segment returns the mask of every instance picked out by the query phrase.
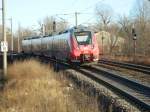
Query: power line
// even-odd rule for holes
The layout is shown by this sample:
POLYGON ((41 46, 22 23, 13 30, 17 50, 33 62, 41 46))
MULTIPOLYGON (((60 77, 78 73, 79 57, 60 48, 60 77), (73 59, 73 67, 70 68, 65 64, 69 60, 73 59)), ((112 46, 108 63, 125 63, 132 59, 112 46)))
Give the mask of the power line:
MULTIPOLYGON (((73 13, 68 13, 60 14, 56 14, 55 17, 57 17, 61 19, 62 20, 66 20, 64 18, 60 17, 61 15, 66 16, 70 15, 74 16, 75 20, 74 18, 75 22, 75 25, 77 28, 78 24, 78 15, 83 14, 81 15, 85 14, 90 15, 95 13, 87 12, 75 12, 73 13)), ((94 18, 93 15, 92 18, 94 18)), ((91 18, 90 17, 90 19, 91 19, 91 18)), ((85 23, 85 22, 84 21, 84 23, 85 23)))
POLYGON ((79 0, 73 0, 72 5, 71 3, 71 8, 75 6, 78 1, 79 0))
POLYGON ((84 22, 80 23, 80 26, 82 24, 86 24, 87 23, 95 18, 94 16, 90 17, 89 19, 84 22))
MULTIPOLYGON (((73 0, 69 7, 70 7, 72 10, 74 6, 75 8, 75 6, 78 1, 79 0, 73 0)), ((68 10, 68 8, 63 8, 65 9, 61 9, 64 10, 68 10)))
POLYGON ((96 2, 96 3, 89 6, 82 10, 82 12, 87 11, 85 10, 90 9, 97 4, 104 1, 105 0, 103 0, 96 2))
MULTIPOLYGON (((95 13, 89 12, 76 12, 72 13, 62 13, 53 15, 54 18, 58 18, 64 21, 67 21, 67 19, 65 19, 62 17, 60 16, 67 16, 72 15, 70 16, 74 17, 74 22, 75 20, 74 24, 77 28, 78 24, 78 16, 81 15, 85 15, 83 14, 88 15, 92 15, 95 13)), ((94 18, 93 16, 91 18, 86 21, 88 21, 94 18)), ((82 22, 85 23, 87 22, 82 22)))

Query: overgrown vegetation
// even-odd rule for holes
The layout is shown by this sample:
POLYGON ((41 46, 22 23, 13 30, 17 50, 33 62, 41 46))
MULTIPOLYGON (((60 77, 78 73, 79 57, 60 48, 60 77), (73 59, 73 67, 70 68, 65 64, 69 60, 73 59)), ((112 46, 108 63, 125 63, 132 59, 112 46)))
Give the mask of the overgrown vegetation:
MULTIPOLYGON (((147 0, 136 0, 132 9, 129 14, 131 15, 119 15, 117 19, 115 20, 113 20, 114 16, 116 19, 117 15, 114 15, 113 11, 112 10, 107 4, 103 4, 101 3, 97 5, 96 9, 96 13, 98 20, 96 30, 101 31, 105 31, 110 33, 110 45, 107 45, 108 51, 109 55, 119 54, 132 57, 134 54, 134 42, 135 40, 133 39, 134 35, 132 32, 133 28, 134 29, 136 34, 137 40, 136 39, 137 44, 136 49, 136 55, 139 56, 150 56, 150 43, 149 45, 150 37, 149 39, 150 35, 150 2, 147 0), (124 44, 120 45, 122 46, 122 52, 117 51, 115 48, 119 46, 116 45, 119 40, 119 37, 122 37, 124 40, 124 44)), ((107 38, 107 36, 104 36, 104 38, 107 38)), ((105 49, 103 50, 107 50, 107 49, 105 49)))
POLYGON ((97 101, 93 98, 91 98, 85 95, 74 88, 72 84, 63 78, 64 77, 60 78, 61 74, 62 73, 56 74, 51 70, 51 68, 46 65, 40 63, 40 62, 33 60, 26 60, 22 62, 17 61, 14 64, 9 66, 8 71, 8 79, 7 83, 6 83, 3 91, 0 91, 0 112, 80 112, 98 112, 97 101))

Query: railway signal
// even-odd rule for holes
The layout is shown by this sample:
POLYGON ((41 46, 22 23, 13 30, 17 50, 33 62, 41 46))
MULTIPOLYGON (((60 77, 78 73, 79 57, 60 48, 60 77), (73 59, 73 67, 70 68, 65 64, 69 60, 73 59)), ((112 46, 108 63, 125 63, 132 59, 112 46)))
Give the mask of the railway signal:
POLYGON ((134 26, 132 28, 132 34, 134 42, 134 62, 136 59, 136 50, 137 48, 136 49, 137 45, 136 46, 137 42, 136 44, 137 36, 134 26))
POLYGON ((133 40, 136 40, 137 39, 136 35, 137 37, 134 26, 132 29, 133 40))
POLYGON ((41 28, 42 36, 45 36, 46 34, 46 30, 45 32, 46 27, 43 23, 41 28))

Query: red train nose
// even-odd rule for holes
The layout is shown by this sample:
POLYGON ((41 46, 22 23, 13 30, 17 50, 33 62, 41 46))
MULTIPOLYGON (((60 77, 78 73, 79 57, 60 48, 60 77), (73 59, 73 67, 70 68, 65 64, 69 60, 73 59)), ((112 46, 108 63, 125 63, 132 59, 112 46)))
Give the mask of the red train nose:
POLYGON ((79 47, 82 55, 83 54, 91 54, 92 48, 92 46, 90 45, 81 45, 79 47))

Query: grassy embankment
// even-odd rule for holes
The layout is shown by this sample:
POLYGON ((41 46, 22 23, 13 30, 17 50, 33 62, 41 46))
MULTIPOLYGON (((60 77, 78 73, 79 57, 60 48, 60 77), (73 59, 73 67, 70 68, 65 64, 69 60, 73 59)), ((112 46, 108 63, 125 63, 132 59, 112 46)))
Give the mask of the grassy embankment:
POLYGON ((40 63, 40 62, 33 60, 25 60, 27 61, 20 62, 16 62, 12 65, 10 65, 8 69, 8 74, 7 81, 6 83, 3 91, 0 91, 0 112, 98 112, 97 101, 93 98, 91 98, 85 95, 81 92, 80 92, 73 87, 70 82, 69 82, 63 78, 60 78, 61 73, 56 74, 46 65, 40 63))

